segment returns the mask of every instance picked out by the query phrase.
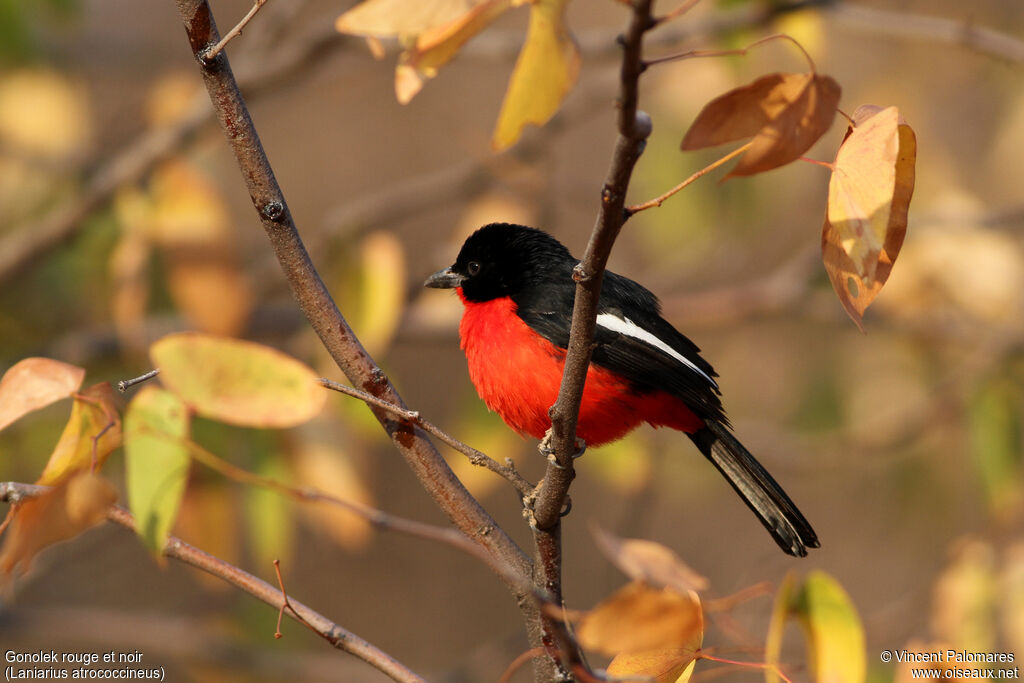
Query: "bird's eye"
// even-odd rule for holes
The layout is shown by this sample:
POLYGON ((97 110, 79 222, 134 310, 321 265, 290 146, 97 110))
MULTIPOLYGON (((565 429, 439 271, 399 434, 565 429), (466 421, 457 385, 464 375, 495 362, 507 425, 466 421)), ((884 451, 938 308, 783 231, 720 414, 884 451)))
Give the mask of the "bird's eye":
POLYGON ((475 276, 480 272, 481 268, 481 263, 474 261, 472 261, 467 264, 467 272, 469 276, 475 276))

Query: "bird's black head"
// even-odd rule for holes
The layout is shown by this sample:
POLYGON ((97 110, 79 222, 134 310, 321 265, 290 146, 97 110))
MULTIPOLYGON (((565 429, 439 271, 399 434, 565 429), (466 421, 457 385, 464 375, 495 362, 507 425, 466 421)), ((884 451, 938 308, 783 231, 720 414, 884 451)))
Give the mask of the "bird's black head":
POLYGON ((575 262, 566 248, 553 237, 539 230, 514 224, 492 223, 479 229, 466 240, 454 264, 434 274, 423 284, 429 288, 462 288, 463 294, 468 301, 480 302, 518 294, 527 286, 539 284, 556 279, 563 280, 571 276, 571 270, 575 262))

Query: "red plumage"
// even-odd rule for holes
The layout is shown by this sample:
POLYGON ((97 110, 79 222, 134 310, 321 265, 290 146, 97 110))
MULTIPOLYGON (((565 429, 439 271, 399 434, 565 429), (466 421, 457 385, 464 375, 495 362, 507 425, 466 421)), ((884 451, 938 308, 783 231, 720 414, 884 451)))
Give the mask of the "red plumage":
MULTIPOLYGON (((548 411, 556 399, 561 380, 566 352, 532 330, 516 313, 516 304, 507 296, 483 302, 467 301, 460 287, 457 291, 466 306, 460 326, 461 346, 467 358, 470 377, 479 394, 489 408, 499 414, 508 425, 520 433, 542 438, 551 425, 548 411)), ((628 380, 593 363, 588 371, 578 418, 577 435, 591 446, 598 446, 618 439, 644 422, 692 433, 704 424, 681 400, 665 392, 657 391, 639 394, 628 380)))

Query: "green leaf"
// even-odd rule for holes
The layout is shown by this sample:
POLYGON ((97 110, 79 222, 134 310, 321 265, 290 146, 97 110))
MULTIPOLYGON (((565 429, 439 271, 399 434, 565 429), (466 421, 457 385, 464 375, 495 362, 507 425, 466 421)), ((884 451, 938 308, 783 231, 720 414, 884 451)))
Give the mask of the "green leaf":
POLYGON ((198 414, 234 425, 264 428, 285 428, 304 423, 321 412, 327 393, 317 382, 317 375, 308 366, 285 354, 269 347, 246 341, 194 333, 181 333, 167 336, 151 345, 150 357, 161 372, 161 382, 198 414))
POLYGON ((182 400, 170 392, 155 386, 147 386, 136 396, 127 409, 124 424, 124 437, 126 457, 126 475, 129 506, 136 519, 137 531, 147 549, 159 558, 178 513, 187 480, 190 459, 188 449, 189 414, 182 400))
POLYGON ((970 402, 968 417, 971 449, 990 507, 997 514, 1004 515, 1020 507, 1023 501, 1020 484, 1022 460, 1021 419, 1022 405, 1020 387, 1006 378, 996 378, 982 385, 975 393, 970 402))

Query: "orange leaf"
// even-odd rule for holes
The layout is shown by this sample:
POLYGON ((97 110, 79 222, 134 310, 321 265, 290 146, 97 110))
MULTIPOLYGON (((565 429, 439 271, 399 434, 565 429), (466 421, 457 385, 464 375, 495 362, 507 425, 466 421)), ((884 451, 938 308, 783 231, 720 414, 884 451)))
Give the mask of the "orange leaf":
POLYGON ((69 396, 80 387, 85 375, 84 369, 55 360, 39 357, 25 358, 9 368, 0 379, 0 431, 4 428, 26 414, 69 396))
POLYGON ((682 150, 700 149, 752 136, 754 142, 727 177, 751 175, 773 169, 800 158, 830 127, 835 115, 841 89, 832 77, 811 73, 790 74, 777 73, 764 76, 750 84, 733 90, 713 100, 705 106, 683 139, 682 150))
POLYGON ((252 306, 249 284, 237 262, 233 252, 224 244, 214 244, 201 251, 197 249, 167 250, 167 273, 169 290, 176 306, 200 331, 227 336, 237 335, 243 331, 248 321, 252 306))
POLYGON ((861 106, 854 114, 855 127, 851 127, 838 152, 829 188, 828 210, 823 228, 822 247, 824 264, 837 295, 851 319, 862 329, 863 313, 876 297, 889 276, 905 237, 909 207, 915 183, 916 137, 909 125, 900 121, 898 109, 893 106, 883 110, 873 106, 861 106))
POLYGON ((121 420, 116 406, 117 400, 109 383, 105 382, 94 385, 75 395, 70 418, 37 483, 43 485, 55 485, 73 472, 87 469, 98 470, 112 451, 121 444, 121 420))
POLYGON ((680 591, 701 590, 708 588, 708 581, 688 566, 670 549, 656 542, 640 539, 623 539, 615 536, 594 525, 591 530, 600 550, 611 562, 633 580, 640 581, 659 587, 673 588, 680 591))
POLYGON ((117 500, 117 494, 113 486, 99 475, 91 472, 78 472, 41 496, 27 501, 19 505, 18 512, 4 540, 3 548, 0 552, 0 569, 9 573, 20 564, 23 571, 27 570, 32 558, 44 548, 57 542, 71 538, 103 521, 109 507, 117 500))
POLYGON ((682 593, 672 589, 655 589, 638 582, 633 582, 625 586, 585 615, 578 625, 579 641, 583 647, 608 654, 637 653, 678 648, 689 648, 695 650, 700 647, 703 631, 703 617, 699 598, 693 591, 682 593))

